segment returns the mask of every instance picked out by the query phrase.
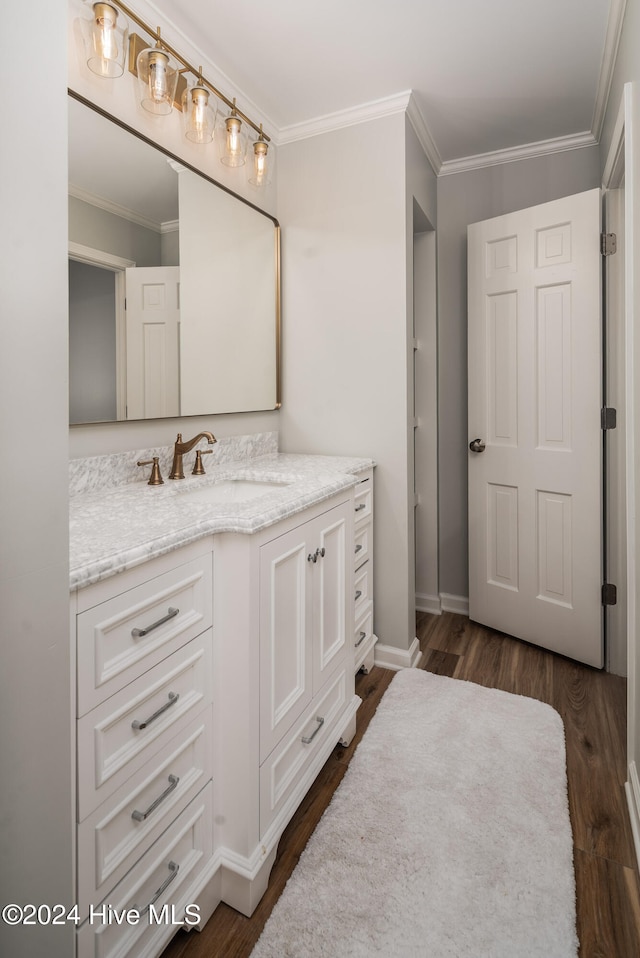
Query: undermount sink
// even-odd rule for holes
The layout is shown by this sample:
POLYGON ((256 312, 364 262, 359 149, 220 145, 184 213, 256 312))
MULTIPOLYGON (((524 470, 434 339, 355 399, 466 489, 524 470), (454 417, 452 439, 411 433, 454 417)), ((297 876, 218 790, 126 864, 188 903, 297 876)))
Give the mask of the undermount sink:
POLYGON ((242 502, 255 499, 289 484, 285 482, 262 480, 236 479, 226 479, 198 488, 181 490, 180 494, 191 501, 202 501, 212 503, 242 502))

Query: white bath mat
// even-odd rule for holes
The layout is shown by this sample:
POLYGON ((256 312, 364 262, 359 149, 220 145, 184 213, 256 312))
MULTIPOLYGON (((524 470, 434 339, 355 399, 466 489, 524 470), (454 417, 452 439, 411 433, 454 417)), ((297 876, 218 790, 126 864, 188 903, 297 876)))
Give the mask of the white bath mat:
POLYGON ((576 958, 577 948, 572 840, 567 799, 564 732, 560 716, 550 707, 535 700, 416 670, 404 670, 396 674, 354 755, 343 780, 302 855, 253 952, 252 958, 439 958, 576 958))

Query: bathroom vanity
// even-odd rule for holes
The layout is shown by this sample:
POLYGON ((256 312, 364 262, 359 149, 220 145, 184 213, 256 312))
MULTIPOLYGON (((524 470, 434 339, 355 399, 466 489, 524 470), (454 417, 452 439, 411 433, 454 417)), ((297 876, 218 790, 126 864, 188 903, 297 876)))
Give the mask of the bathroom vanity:
POLYGON ((177 928, 204 923, 221 900, 250 916, 265 891, 282 832, 336 743, 353 738, 359 698, 354 693, 354 672, 373 661, 372 547, 373 463, 369 460, 275 454, 213 466, 206 475, 153 487, 137 482, 71 497, 71 569, 72 643, 76 657, 77 832, 78 956, 157 955, 177 928), (110 921, 110 909, 139 911, 140 923, 110 921))

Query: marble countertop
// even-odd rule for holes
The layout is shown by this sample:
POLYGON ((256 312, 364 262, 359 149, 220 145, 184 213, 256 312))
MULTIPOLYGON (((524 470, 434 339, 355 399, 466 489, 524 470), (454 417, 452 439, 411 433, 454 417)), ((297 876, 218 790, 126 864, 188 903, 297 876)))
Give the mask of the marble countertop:
POLYGON ((203 537, 220 532, 255 533, 314 504, 318 503, 355 484, 354 474, 374 466, 371 459, 274 453, 245 461, 229 462, 209 468, 206 475, 177 481, 166 480, 163 486, 152 487, 146 482, 135 482, 103 490, 74 495, 70 500, 70 590, 82 588, 203 537), (185 493, 228 478, 279 482, 283 484, 253 499, 226 503, 212 503, 189 498, 185 493))

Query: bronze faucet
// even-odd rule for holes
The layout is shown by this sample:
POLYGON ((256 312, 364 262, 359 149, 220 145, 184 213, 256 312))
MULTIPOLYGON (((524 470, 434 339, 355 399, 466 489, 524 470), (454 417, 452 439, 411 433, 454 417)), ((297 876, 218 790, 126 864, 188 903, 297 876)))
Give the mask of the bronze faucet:
POLYGON ((188 452, 202 439, 206 438, 209 444, 213 444, 217 441, 213 434, 207 431, 203 431, 190 440, 185 442, 182 441, 182 435, 178 433, 174 448, 174 455, 172 467, 169 479, 184 479, 183 463, 182 459, 183 455, 188 452))

